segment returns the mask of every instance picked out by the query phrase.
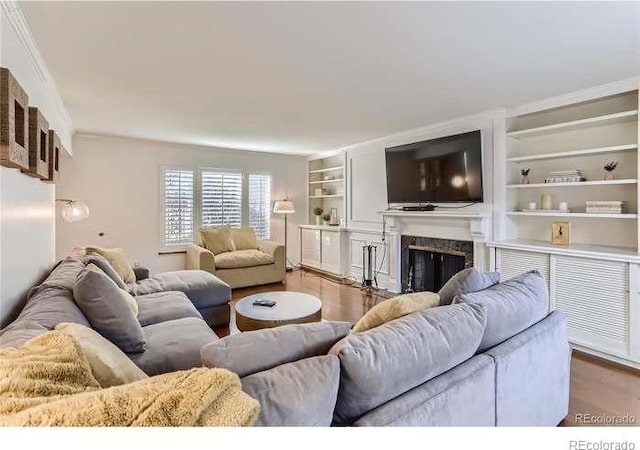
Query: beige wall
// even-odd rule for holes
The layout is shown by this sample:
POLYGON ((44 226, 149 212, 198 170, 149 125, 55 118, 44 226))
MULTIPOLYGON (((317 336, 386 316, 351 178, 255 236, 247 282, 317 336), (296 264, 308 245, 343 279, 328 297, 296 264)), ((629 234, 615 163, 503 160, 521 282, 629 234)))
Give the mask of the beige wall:
MULTIPOLYGON (((17 169, 0 167, 0 328, 12 320, 23 305, 28 291, 51 268, 55 261, 54 237, 55 233, 55 187, 23 174, 17 169)), ((66 147, 70 150, 72 128, 58 94, 47 75, 46 67, 41 64, 37 51, 24 36, 27 31, 20 20, 20 12, 12 8, 12 3, 0 4, 0 66, 9 69, 29 96, 30 105, 39 107, 52 127, 58 132, 66 147)))
MULTIPOLYGON (((132 263, 138 262, 151 269, 152 273, 184 268, 185 259, 183 254, 160 255, 160 172, 162 166, 229 168, 248 170, 270 171, 273 177, 272 200, 290 197, 297 206, 297 213, 289 216, 289 257, 292 262, 299 261, 299 247, 297 225, 304 219, 306 204, 306 157, 231 150, 167 143, 147 140, 106 136, 75 135, 74 140, 74 158, 64 158, 61 165, 61 181, 58 186, 58 198, 81 199, 90 207, 90 219, 74 223, 65 223, 58 215, 56 241, 57 258, 61 258, 77 246, 92 244, 109 247, 116 246, 124 248, 132 263)), ((283 216, 272 215, 272 240, 284 241, 283 216)))

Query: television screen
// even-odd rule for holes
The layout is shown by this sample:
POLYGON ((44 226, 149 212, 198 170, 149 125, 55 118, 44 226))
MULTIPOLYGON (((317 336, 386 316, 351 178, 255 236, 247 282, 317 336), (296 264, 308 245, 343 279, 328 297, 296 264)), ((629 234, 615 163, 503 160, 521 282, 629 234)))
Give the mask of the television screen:
POLYGON ((483 202, 481 130, 461 134, 423 141, 385 149, 388 203, 472 202, 483 202))

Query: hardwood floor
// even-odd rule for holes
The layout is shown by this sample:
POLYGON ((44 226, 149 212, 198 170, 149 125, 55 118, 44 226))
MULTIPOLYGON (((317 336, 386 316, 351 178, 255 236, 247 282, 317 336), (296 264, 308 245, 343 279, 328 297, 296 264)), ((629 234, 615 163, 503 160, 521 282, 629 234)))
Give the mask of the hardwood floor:
MULTIPOLYGON (((569 414, 562 424, 566 426, 591 426, 606 425, 602 423, 585 422, 584 417, 590 415, 600 417, 619 417, 622 422, 627 418, 626 422, 618 425, 640 426, 640 372, 575 351, 574 350, 571 363, 571 378, 569 414), (634 419, 636 423, 628 423, 634 419)), ((287 274, 287 285, 278 284, 234 290, 232 303, 248 295, 259 292, 288 290, 309 293, 321 299, 323 303, 322 319, 355 322, 372 307, 386 298, 380 294, 367 295, 357 287, 324 277, 312 272, 297 270, 287 274)), ((235 325, 235 315, 232 310, 232 322, 229 328, 216 329, 216 333, 221 336, 236 332, 235 325)))

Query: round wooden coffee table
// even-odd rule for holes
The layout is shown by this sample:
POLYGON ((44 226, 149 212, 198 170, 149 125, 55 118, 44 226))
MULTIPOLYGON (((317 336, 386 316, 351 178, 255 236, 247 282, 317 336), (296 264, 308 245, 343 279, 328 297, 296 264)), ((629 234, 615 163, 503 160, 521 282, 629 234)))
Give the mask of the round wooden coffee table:
POLYGON ((242 298, 235 305, 237 328, 242 331, 248 331, 276 327, 281 325, 314 322, 319 322, 321 318, 322 302, 316 297, 305 293, 285 291, 255 294, 242 298), (253 305, 254 300, 274 300, 277 304, 273 307, 257 306, 253 305))

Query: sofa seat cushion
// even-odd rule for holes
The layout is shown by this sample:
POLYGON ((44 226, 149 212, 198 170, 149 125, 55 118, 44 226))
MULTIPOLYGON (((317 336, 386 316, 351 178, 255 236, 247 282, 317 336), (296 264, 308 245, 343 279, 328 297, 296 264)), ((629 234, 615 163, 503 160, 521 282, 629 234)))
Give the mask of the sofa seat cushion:
POLYGON ((499 344, 533 325, 546 317, 549 311, 549 299, 546 282, 543 276, 535 270, 518 276, 479 292, 458 295, 453 303, 480 304, 486 307, 487 313, 487 324, 482 341, 478 350, 480 352, 499 344))
POLYGON ((272 256, 255 249, 249 249, 245 250, 239 250, 215 255, 214 259, 215 263, 216 269, 230 269, 250 267, 273 264, 274 260, 272 256))
POLYGON ((258 401, 261 406, 256 426, 327 426, 331 424, 338 391, 340 367, 338 358, 332 355, 325 355, 305 359, 281 365, 272 369, 254 374, 241 379, 243 391, 258 401))
POLYGON ((362 333, 352 333, 334 345, 329 353, 339 356, 341 367, 339 393, 334 418, 337 425, 348 425, 375 408, 456 366, 474 355, 481 341, 486 324, 486 310, 482 305, 465 305, 444 306, 418 311, 362 333))
POLYGON ((231 298, 231 288, 224 282, 210 273, 200 270, 179 270, 181 271, 164 272, 136 283, 127 284, 127 288, 132 295, 137 296, 168 291, 179 291, 185 293, 189 298, 197 309, 228 304, 231 298))
POLYGON ((325 355, 335 343, 344 337, 350 332, 351 324, 347 322, 326 322, 302 324, 293 324, 230 335, 203 347, 201 352, 203 364, 208 367, 215 367, 228 369, 242 377, 255 373, 267 370, 280 365, 315 356, 325 355))
POLYGON ((177 291, 167 291, 139 296, 135 298, 139 307, 138 320, 142 326, 150 325, 170 320, 192 317, 202 319, 202 315, 197 310, 193 304, 184 293, 177 291))
POLYGON ((200 351, 203 346, 219 338, 204 321, 193 317, 185 318, 167 321, 142 327, 147 349, 142 353, 135 353, 127 355, 149 376, 175 371, 188 369, 201 366, 200 351))

